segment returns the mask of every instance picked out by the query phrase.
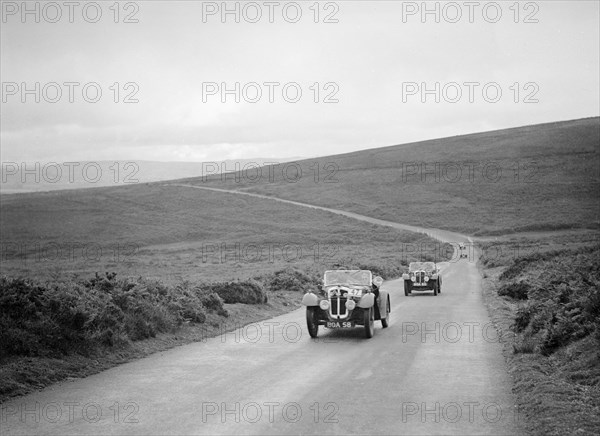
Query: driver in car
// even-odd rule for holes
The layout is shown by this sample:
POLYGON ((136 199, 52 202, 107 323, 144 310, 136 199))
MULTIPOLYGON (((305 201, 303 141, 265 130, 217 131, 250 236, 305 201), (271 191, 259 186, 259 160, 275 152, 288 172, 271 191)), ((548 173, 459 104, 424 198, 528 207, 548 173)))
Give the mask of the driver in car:
POLYGON ((375 294, 375 299, 377 299, 379 295, 379 287, 374 279, 372 282, 373 293, 375 294))

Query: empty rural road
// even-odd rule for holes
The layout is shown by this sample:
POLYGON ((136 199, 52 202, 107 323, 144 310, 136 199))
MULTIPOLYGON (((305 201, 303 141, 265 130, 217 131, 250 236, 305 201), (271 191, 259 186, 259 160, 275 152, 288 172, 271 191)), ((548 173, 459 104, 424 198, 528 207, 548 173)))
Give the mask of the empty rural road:
MULTIPOLYGON (((2 404, 0 435, 33 434, 309 434, 519 434, 519 421, 500 345, 482 300, 480 277, 472 257, 443 264, 443 292, 436 297, 428 293, 405 297, 401 280, 388 281, 383 286, 390 291, 392 307, 390 328, 383 329, 378 321, 373 339, 364 339, 362 329, 330 332, 321 328, 318 340, 311 339, 306 330, 303 309, 196 343, 176 348, 75 381, 66 382, 2 404)), ((433 236, 448 242, 468 242, 465 236, 438 230, 426 230, 433 236)), ((330 211, 399 229, 424 230, 340 211, 330 211)))

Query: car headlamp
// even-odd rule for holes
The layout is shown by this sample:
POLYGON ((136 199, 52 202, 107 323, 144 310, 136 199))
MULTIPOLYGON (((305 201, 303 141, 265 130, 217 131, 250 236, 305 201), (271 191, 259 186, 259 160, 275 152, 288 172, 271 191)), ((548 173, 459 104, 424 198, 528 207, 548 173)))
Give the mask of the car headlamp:
POLYGON ((414 282, 416 281, 416 279, 414 275, 412 276, 411 277, 411 281, 414 282))
POLYGON ((330 306, 328 300, 321 300, 319 304, 319 307, 323 310, 328 310, 330 306))
POLYGON ((429 281, 429 276, 425 276, 424 281, 427 282, 429 281))
POLYGON ((346 308, 349 310, 353 310, 356 306, 356 305, 355 301, 351 300, 347 300, 349 301, 346 301, 346 308))

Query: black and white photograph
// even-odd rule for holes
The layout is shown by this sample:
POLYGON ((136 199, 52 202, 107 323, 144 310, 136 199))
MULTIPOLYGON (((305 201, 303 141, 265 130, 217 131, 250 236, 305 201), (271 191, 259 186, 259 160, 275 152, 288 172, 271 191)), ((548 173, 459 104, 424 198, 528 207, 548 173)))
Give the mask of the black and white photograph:
POLYGON ((600 435, 600 1, 594 0, 401 1, 391 0, 202 1, 197 0, 0 1, 0 436, 35 435, 577 435, 600 435))

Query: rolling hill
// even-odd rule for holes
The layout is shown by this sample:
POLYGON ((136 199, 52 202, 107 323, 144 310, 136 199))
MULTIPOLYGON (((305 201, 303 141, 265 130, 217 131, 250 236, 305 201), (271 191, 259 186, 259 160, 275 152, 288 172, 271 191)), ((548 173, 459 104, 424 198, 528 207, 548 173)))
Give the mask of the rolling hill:
POLYGON ((600 117, 528 126, 373 149, 262 168, 261 173, 252 167, 235 175, 216 175, 190 179, 185 182, 203 186, 254 192, 324 206, 342 209, 395 222, 460 231, 469 234, 498 234, 532 230, 548 230, 564 228, 597 228, 600 224, 600 117))
MULTIPOLYGON (((249 277, 258 270, 270 271, 286 265, 316 266, 360 258, 365 262, 400 263, 403 243, 427 242, 424 237, 381 228, 319 211, 313 211, 263 200, 175 186, 159 182, 87 189, 0 196, 0 237, 2 241, 2 264, 4 273, 44 276, 61 271, 79 273, 113 270, 121 274, 150 276, 169 280, 249 277), (282 249, 287 246, 302 251, 302 256, 284 255, 282 249), (327 255, 311 256, 319 246, 327 255), (255 250, 258 245, 264 251, 259 256, 255 250)), ((254 164, 242 163, 243 172, 183 179, 188 184, 259 193, 349 211, 401 223, 461 231, 473 235, 570 228, 599 228, 599 201, 600 118, 578 120, 530 126, 368 150, 259 168, 254 164)))

